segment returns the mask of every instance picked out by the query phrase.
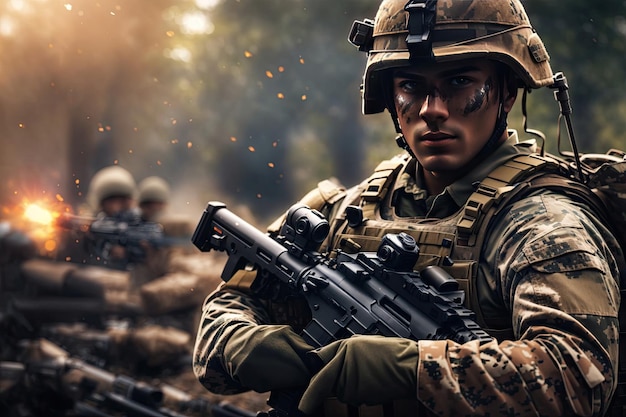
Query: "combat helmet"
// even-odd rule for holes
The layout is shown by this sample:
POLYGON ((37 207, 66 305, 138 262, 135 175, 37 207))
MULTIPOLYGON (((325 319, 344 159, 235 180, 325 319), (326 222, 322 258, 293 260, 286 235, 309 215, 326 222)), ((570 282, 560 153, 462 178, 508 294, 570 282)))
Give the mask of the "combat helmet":
POLYGON ((138 204, 155 202, 162 203, 166 203, 169 201, 170 191, 169 185, 163 178, 156 176, 150 176, 141 181, 138 186, 138 204))
POLYGON ((349 39, 359 50, 367 52, 368 56, 362 87, 362 108, 364 115, 382 112, 386 109, 385 70, 415 64, 425 60, 443 62, 482 57, 501 62, 510 67, 520 80, 520 87, 539 88, 553 83, 553 76, 549 61, 549 56, 543 43, 533 28, 520 0, 409 0, 383 0, 374 21, 369 19, 354 22, 349 39))
POLYGON ((90 182, 88 194, 88 202, 92 208, 99 208, 103 200, 112 197, 125 197, 134 198, 136 191, 136 184, 134 179, 130 172, 123 168, 117 165, 113 165, 102 169, 95 174, 90 182))

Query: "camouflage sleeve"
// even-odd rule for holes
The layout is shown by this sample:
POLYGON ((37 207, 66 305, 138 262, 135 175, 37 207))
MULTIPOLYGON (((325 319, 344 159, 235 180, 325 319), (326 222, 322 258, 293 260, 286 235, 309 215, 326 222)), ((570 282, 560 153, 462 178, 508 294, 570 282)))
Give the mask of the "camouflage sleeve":
POLYGON ((481 346, 472 342, 461 345, 448 341, 419 341, 419 354, 417 395, 423 404, 440 416, 488 415, 535 416, 601 416, 606 411, 617 382, 619 278, 614 259, 606 242, 614 238, 584 210, 561 197, 543 195, 525 199, 515 204, 497 224, 492 234, 497 241, 490 242, 495 249, 485 271, 491 291, 496 292, 504 310, 510 314, 515 340, 486 343, 481 346))
POLYGON ((208 296, 204 303, 197 333, 193 356, 193 364, 194 372, 201 383, 212 392, 225 395, 243 392, 248 390, 232 378, 225 364, 224 355, 225 344, 233 333, 241 327, 250 324, 264 324, 269 323, 269 318, 263 304, 257 299, 235 290, 225 288, 223 283, 218 289, 208 296))

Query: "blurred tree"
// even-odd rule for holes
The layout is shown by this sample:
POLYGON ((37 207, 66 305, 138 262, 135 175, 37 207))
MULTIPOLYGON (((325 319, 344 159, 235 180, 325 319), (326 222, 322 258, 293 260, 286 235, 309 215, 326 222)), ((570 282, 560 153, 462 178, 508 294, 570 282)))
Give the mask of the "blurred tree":
MULTIPOLYGON (((147 2, 132 2, 123 6, 115 1, 104 0, 99 2, 4 2, 2 49, 3 75, 0 81, 4 93, 2 101, 2 121, 3 143, 13 147, 11 152, 3 158, 10 170, 7 177, 53 188, 73 202, 84 192, 91 175, 101 167, 116 163, 128 166, 134 164, 156 165, 157 157, 148 163, 149 156, 133 157, 137 146, 141 151, 143 142, 150 137, 152 131, 168 127, 167 110, 163 111, 163 104, 174 99, 177 90, 172 88, 170 62, 162 56, 168 41, 168 23, 161 18, 162 10, 171 4, 172 0, 154 0, 147 2), (14 157, 26 152, 27 158, 14 157), (30 168, 24 171, 24 163, 30 168)), ((167 132, 160 140, 167 143, 167 132)), ((138 167, 132 170, 138 174, 142 169, 138 167)))
POLYGON ((360 121, 359 84, 365 57, 346 41, 353 18, 374 15, 376 4, 359 1, 327 2, 264 0, 223 1, 209 14, 217 27, 196 50, 198 76, 205 81, 201 96, 202 106, 209 110, 204 120, 211 132, 204 153, 208 169, 221 178, 223 188, 237 192, 236 198, 255 205, 260 216, 272 216, 323 178, 333 175, 350 184, 361 178, 364 172, 364 131, 360 121))
MULTIPOLYGON (((622 58, 626 55, 626 2, 622 0, 607 0, 591 3, 581 0, 569 0, 565 2, 534 0, 525 0, 525 4, 533 24, 544 41, 551 56, 551 61, 554 72, 563 71, 568 80, 572 102, 574 123, 577 141, 581 151, 592 152, 604 152, 610 147, 625 147, 626 117, 623 104, 626 87, 625 69, 622 58)), ((555 134, 553 112, 543 112, 538 115, 545 125, 548 121, 545 116, 550 116, 550 136, 554 138, 555 134)))

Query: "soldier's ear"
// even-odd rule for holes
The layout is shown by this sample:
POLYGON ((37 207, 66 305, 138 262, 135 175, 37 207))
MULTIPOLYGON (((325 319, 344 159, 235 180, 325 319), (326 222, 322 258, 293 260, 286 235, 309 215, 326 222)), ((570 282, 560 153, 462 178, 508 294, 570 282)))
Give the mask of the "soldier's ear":
POLYGON ((504 79, 502 85, 504 89, 502 96, 503 104, 504 109, 507 113, 510 112, 517 98, 519 89, 521 84, 521 81, 511 69, 505 66, 504 79))
POLYGON ((508 113, 512 110, 514 104, 517 98, 518 92, 519 91, 517 87, 510 84, 508 84, 504 92, 503 99, 503 106, 504 110, 508 113))

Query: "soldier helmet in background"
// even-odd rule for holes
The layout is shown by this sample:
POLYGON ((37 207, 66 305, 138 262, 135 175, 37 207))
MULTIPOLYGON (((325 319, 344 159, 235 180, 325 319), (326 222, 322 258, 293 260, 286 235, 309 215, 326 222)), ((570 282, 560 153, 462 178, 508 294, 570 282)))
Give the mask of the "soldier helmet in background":
POLYGON ((168 203, 170 198, 170 188, 168 183, 163 178, 156 176, 150 176, 141 181, 138 186, 138 204, 140 205, 144 203, 168 203))
POLYGON ((380 113, 391 105, 391 84, 389 80, 389 69, 427 62, 441 63, 476 58, 485 58, 501 62, 510 68, 519 78, 521 88, 539 88, 553 83, 553 76, 549 61, 549 56, 543 43, 531 25, 524 8, 519 0, 408 0, 383 0, 374 21, 367 19, 353 25, 349 40, 362 51, 366 51, 368 55, 362 88, 362 109, 364 114, 380 113))
POLYGON ((134 198, 136 194, 136 184, 134 179, 130 172, 120 166, 114 165, 99 170, 93 177, 90 183, 88 193, 88 202, 94 209, 99 208, 105 199, 113 197, 123 197, 134 198))

